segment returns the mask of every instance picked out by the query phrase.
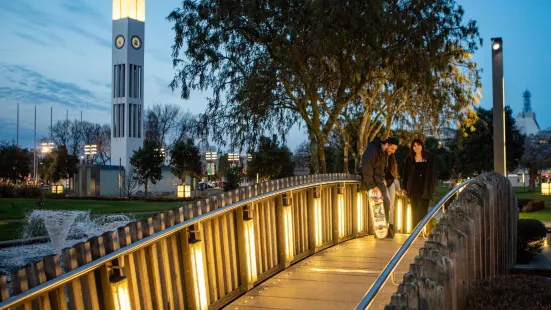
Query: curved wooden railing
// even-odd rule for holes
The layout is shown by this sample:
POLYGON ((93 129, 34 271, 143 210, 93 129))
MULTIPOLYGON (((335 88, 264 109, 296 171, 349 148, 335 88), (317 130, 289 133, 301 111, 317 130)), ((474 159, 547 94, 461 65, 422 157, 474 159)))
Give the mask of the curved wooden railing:
MULTIPOLYGON (((8 292, 6 277, 0 277, 0 310, 12 307, 50 309, 192 309, 220 308, 262 281, 298 261, 323 249, 349 239, 369 234, 371 227, 366 194, 359 191, 360 183, 358 175, 329 174, 287 178, 268 182, 209 197, 180 208, 160 213, 90 239, 63 250, 61 255, 50 255, 11 274, 11 292, 8 292)), ((396 202, 395 222, 398 232, 409 232, 411 208, 400 197, 396 202)))
POLYGON ((516 260, 518 210, 515 193, 508 179, 496 173, 486 173, 471 181, 450 206, 419 252, 407 273, 403 277, 403 281, 385 309, 467 309, 468 296, 474 283, 478 280, 498 275, 507 274, 516 260))

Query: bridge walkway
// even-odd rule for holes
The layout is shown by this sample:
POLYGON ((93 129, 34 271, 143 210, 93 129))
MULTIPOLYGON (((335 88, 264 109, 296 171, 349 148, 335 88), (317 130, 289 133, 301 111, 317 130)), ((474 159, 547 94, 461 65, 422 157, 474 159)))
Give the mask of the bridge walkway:
MULTIPOLYGON (((354 239, 337 245, 322 251, 296 264, 268 279, 229 305, 224 309, 310 309, 317 310, 354 309, 390 260, 409 235, 403 234, 396 234, 395 238, 380 240, 370 236, 354 239)), ((413 263, 414 258, 424 243, 424 238, 418 238, 398 266, 395 273, 397 282, 401 282, 403 274, 409 270, 409 264, 413 263)), ((389 279, 383 288, 377 296, 371 309, 383 309, 386 304, 390 303, 390 297, 396 290, 396 285, 389 279)))

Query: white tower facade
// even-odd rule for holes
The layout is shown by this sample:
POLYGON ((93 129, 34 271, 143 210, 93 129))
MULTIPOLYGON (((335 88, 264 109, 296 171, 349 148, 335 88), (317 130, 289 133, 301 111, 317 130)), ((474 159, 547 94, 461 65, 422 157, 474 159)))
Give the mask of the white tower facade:
POLYGON ((112 63, 112 106, 111 165, 120 165, 129 168, 130 156, 143 145, 144 130, 143 132, 144 73, 145 1, 146 0, 113 0, 112 63))

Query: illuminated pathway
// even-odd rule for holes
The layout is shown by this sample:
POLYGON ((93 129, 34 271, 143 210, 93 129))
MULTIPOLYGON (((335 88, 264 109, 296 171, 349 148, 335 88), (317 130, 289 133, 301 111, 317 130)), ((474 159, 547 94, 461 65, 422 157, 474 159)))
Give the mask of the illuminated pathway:
MULTIPOLYGON (((408 235, 398 235, 393 239, 378 240, 371 236, 356 239, 331 247, 312 256, 275 275, 236 300, 224 309, 313 309, 317 310, 332 309, 354 309, 408 235)), ((396 281, 401 281, 403 274, 409 270, 409 266, 414 260, 419 248, 423 246, 425 240, 419 237, 396 269, 396 281)), ((390 303, 390 296, 397 290, 390 278, 377 296, 371 309, 383 309, 386 304, 390 303)))

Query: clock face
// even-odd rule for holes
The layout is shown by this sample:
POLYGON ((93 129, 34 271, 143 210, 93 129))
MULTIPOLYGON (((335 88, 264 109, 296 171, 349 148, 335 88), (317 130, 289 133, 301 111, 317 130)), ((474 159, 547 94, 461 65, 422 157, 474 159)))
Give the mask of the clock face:
POLYGON ((115 46, 119 49, 123 47, 125 43, 125 41, 124 36, 120 35, 118 35, 115 40, 115 46))
POLYGON ((133 36, 131 40, 132 45, 135 50, 136 48, 136 50, 141 48, 142 43, 141 39, 137 36, 133 36))

